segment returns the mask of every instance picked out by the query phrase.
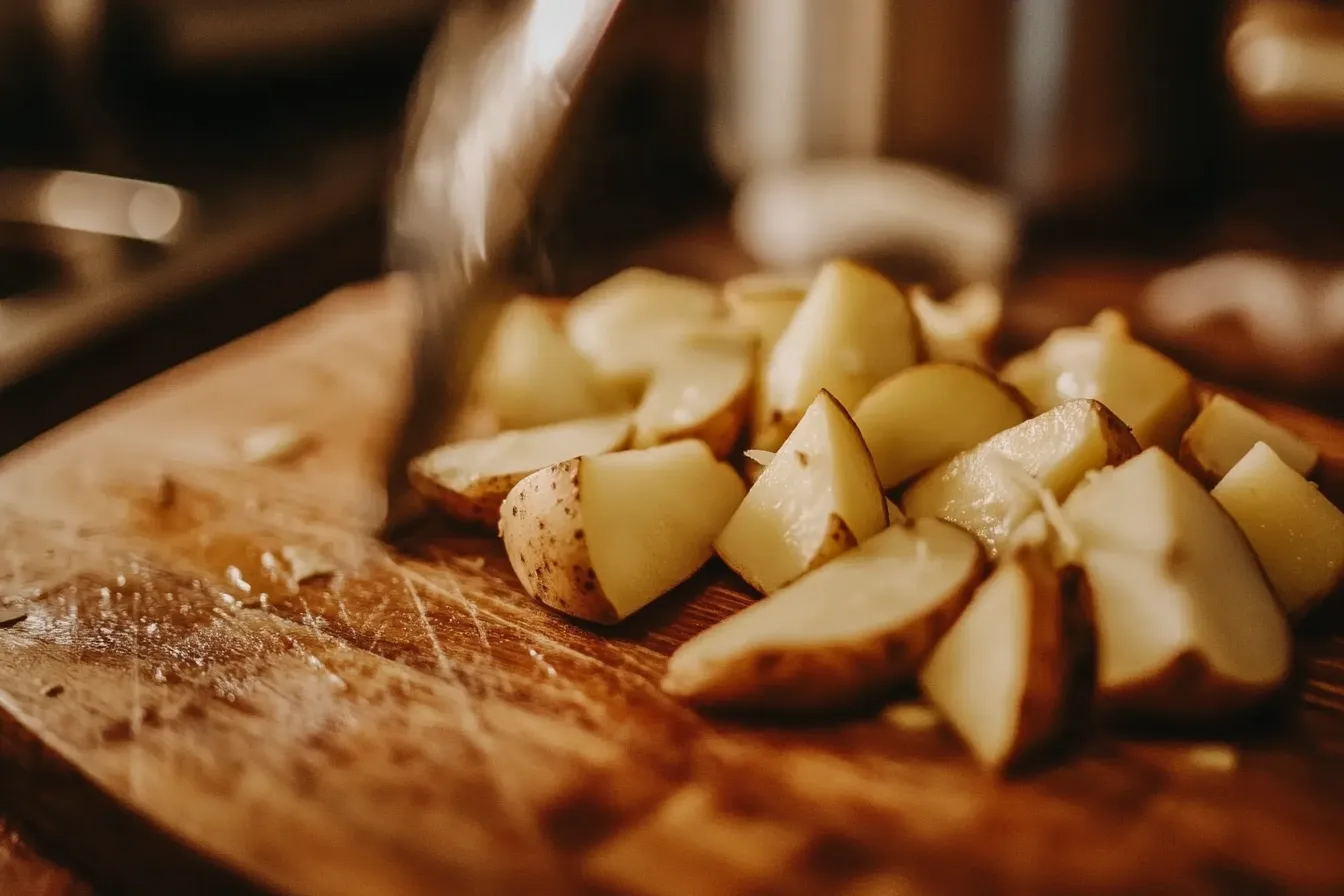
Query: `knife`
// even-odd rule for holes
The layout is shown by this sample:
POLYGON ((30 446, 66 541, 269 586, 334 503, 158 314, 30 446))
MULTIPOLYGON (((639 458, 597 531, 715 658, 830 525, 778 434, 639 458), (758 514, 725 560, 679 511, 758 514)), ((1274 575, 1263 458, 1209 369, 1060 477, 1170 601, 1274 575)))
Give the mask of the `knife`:
POLYGON ((585 81, 623 0, 466 0, 451 4, 428 51, 409 101, 402 152, 391 190, 387 250, 389 269, 408 274, 416 307, 407 402, 385 462, 386 501, 380 533, 386 537, 424 510, 405 473, 408 461, 446 439, 466 400, 472 374, 502 302, 538 281, 549 263, 538 241, 546 216, 553 214, 570 168, 564 162, 582 152, 586 135, 579 109, 585 81))

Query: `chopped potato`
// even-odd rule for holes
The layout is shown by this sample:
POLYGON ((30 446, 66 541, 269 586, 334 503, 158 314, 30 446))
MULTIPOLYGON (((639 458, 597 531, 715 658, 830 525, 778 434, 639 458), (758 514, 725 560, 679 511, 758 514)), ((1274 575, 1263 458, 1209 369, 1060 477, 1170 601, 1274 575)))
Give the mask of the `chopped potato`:
POLYGON ((892 488, 1007 429, 1024 422, 1030 416, 1020 395, 997 380, 992 373, 959 363, 929 363, 906 368, 883 381, 860 402, 853 416, 872 454, 884 488, 892 488))
POLYGON ((521 480, 508 494, 501 509, 500 531, 511 565, 529 595, 562 613, 598 623, 616 623, 688 579, 713 555, 713 541, 741 502, 746 489, 732 468, 718 461, 701 441, 687 440, 651 448, 574 458, 543 469, 521 480))
POLYGON ((1225 475, 1211 493, 1236 522, 1250 542, 1275 591, 1290 616, 1301 616, 1338 588, 1344 578, 1344 514, 1268 445, 1260 441, 1225 475))
POLYGON ((1101 313, 1091 326, 1063 328, 1053 332, 1040 346, 1009 361, 1000 372, 1004 381, 1020 390, 1037 408, 1047 409, 1075 399, 1094 399, 1103 403, 1131 428, 1141 448, 1157 445, 1174 452, 1183 431, 1196 412, 1191 379, 1186 370, 1148 346, 1130 339, 1122 320, 1117 325, 1115 313, 1101 313))
POLYGON ((905 491, 901 507, 908 517, 932 516, 956 523, 981 538, 993 558, 1007 544, 1017 526, 1041 507, 1043 493, 1058 501, 1067 496, 1089 471, 1125 460, 1139 451, 1131 432, 1106 407, 1092 400, 1068 402, 996 435, 979 445, 959 454, 920 477, 905 491))
POLYGON ((508 303, 500 315, 473 382, 475 401, 495 415, 502 429, 524 429, 575 419, 599 416, 629 408, 628 395, 602 381, 584 357, 570 344, 554 322, 546 307, 536 299, 521 297, 508 303))
POLYGON ((714 544, 721 558, 752 587, 769 594, 888 526, 885 498, 868 450, 848 413, 828 392, 822 392, 763 472, 714 544))
POLYGON ((1309 475, 1318 463, 1319 451, 1292 433, 1225 395, 1214 395, 1181 438, 1179 457, 1183 465, 1209 486, 1216 484, 1258 442, 1264 442, 1290 467, 1303 476, 1309 475))
POLYGON ((566 422, 524 430, 509 431, 489 438, 447 444, 415 459, 409 466, 409 478, 416 490, 453 519, 494 526, 498 523, 501 503, 512 488, 525 477, 543 468, 581 455, 596 455, 621 450, 629 445, 633 427, 627 415, 566 422))
POLYGON ((703 341, 689 346, 657 369, 634 415, 634 447, 646 447, 687 438, 697 438, 705 442, 717 457, 726 457, 735 445, 746 421, 752 392, 755 351, 752 343, 721 341, 716 343, 703 341))
POLYGON ((698 705, 801 712, 834 710, 868 701, 911 677, 964 607, 986 566, 982 549, 975 539, 960 529, 940 521, 927 519, 885 529, 859 546, 683 643, 670 659, 662 685, 665 692, 698 705))
POLYGON ((703 330, 721 316, 723 310, 717 289, 706 282, 643 268, 629 268, 603 281, 569 302, 565 316, 565 332, 573 346, 588 359, 599 375, 628 394, 637 396, 656 367, 678 353, 687 335, 703 330))
POLYGON ((985 367, 989 366, 989 348, 1002 320, 1003 302, 1000 291, 988 283, 974 283, 963 288, 943 302, 935 301, 925 290, 913 290, 910 296, 911 305, 920 327, 930 360, 964 363, 985 367))
POLYGON ((1287 620, 1246 539, 1232 519, 1189 473, 1159 449, 1151 448, 1127 462, 1097 474, 1073 492, 1062 508, 1081 545, 1079 564, 1086 578, 1097 639, 1097 698, 1104 705, 1150 714, 1184 717, 1212 716, 1257 704, 1282 686, 1291 668, 1292 648, 1287 620))
POLYGON ((882 275, 848 261, 833 261, 822 267, 799 308, 770 354, 765 381, 766 418, 757 428, 759 437, 753 447, 775 450, 822 389, 829 391, 845 409, 852 409, 880 380, 919 361, 921 348, 917 322, 903 293, 882 275))
POLYGON ((1024 547, 1005 559, 975 593, 965 611, 934 650, 918 677, 923 691, 986 767, 1000 770, 1039 749, 1061 730, 1076 670, 1076 660, 1084 654, 1065 602, 1072 599, 1046 551, 1036 547, 1024 547))

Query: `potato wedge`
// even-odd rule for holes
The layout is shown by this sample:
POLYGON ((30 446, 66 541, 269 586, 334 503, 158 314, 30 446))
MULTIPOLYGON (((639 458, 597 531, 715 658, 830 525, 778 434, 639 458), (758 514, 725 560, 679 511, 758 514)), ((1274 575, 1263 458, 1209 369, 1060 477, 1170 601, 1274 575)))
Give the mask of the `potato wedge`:
POLYGON ((632 404, 625 394, 602 381, 588 362, 564 337, 543 305, 535 299, 519 297, 504 307, 472 384, 476 402, 492 412, 502 429, 525 429, 573 419, 598 416, 628 409, 632 404))
POLYGON ((1138 453, 1138 446, 1128 428, 1100 402, 1083 399, 1064 404, 1002 432, 930 470, 907 488, 900 503, 907 517, 932 516, 956 523, 981 538, 992 558, 1005 546, 1018 525, 1041 506, 1043 490, 1058 501, 1067 496, 1089 471, 1120 462, 1138 453))
POLYGON ((768 358, 770 352, 787 327, 806 294, 813 278, 771 273, 754 273, 733 278, 724 284, 723 295, 730 319, 758 334, 763 357, 768 358))
POLYGON ((1077 616, 1065 604, 1073 599, 1044 548, 1024 546, 1005 559, 976 590, 968 606, 929 657, 919 675, 921 689, 985 767, 1003 770, 1046 745, 1061 729, 1082 650, 1074 641, 1079 633, 1068 622, 1077 616))
POLYGON ((696 438, 706 443, 718 458, 726 457, 736 444, 747 418, 752 392, 756 350, 753 344, 741 342, 698 340, 689 343, 676 355, 656 370, 634 415, 634 447, 648 447, 687 438, 696 438))
POLYGON ((765 378, 766 418, 758 428, 761 437, 753 447, 772 449, 781 443, 821 389, 829 392, 847 409, 853 408, 878 383, 890 375, 917 362, 921 351, 918 327, 904 294, 892 283, 876 272, 842 259, 825 264, 770 355, 765 378))
POLYGON ((989 283, 975 283, 965 287, 944 301, 937 301, 924 289, 915 289, 910 294, 910 304, 921 329, 929 360, 965 363, 983 367, 989 367, 989 350, 1002 320, 1003 302, 1001 292, 989 283))
POLYGON ((1267 444, 1286 464, 1304 477, 1310 475, 1319 460, 1319 453, 1316 448, 1289 431, 1227 396, 1219 394, 1211 398, 1182 437, 1178 457, 1182 464, 1208 486, 1213 487, 1258 441, 1267 444))
POLYGON ((512 488, 524 478, 541 469, 578 456, 603 454, 627 448, 634 430, 628 415, 565 422, 531 429, 505 432, 492 437, 443 445, 413 460, 408 469, 409 479, 417 491, 453 519, 493 526, 498 523, 501 503, 512 488))
POLYGON ((593 622, 610 624, 622 620, 692 576, 713 554, 713 542, 744 496, 745 488, 732 468, 717 461, 702 441, 686 440, 652 448, 571 459, 536 472, 519 482, 506 498, 501 509, 500 531, 511 565, 529 595, 557 611, 593 622))
POLYGON ((767 466, 714 544, 721 558, 750 585, 765 594, 776 590, 888 526, 886 503, 872 459, 854 423, 840 404, 825 390, 819 394, 799 424, 767 466))
POLYGON ((1183 368, 1151 348, 1129 338, 1121 320, 1117 322, 1115 313, 1102 312, 1091 326, 1063 328, 1054 331, 1040 346, 1007 362, 999 374, 1004 381, 1020 390, 1037 408, 1047 409, 1071 400, 1090 397, 1103 403, 1131 428, 1141 448, 1157 445, 1175 453, 1181 433, 1196 413, 1191 378, 1183 368))
POLYGON ((722 316, 723 311, 717 289, 708 283, 644 268, 629 268, 603 281, 569 302, 563 324, 570 343, 587 358, 599 375, 636 398, 654 369, 677 352, 686 334, 700 330, 722 316))
POLYGON ((892 488, 998 433, 1024 422, 1030 414, 1021 396, 986 370, 959 363, 928 363, 906 368, 880 383, 860 401, 853 416, 873 456, 884 489, 892 488))
POLYGON ((1085 575, 1097 640, 1097 697, 1099 705, 1177 718, 1213 716, 1255 705, 1283 685, 1291 665, 1292 645, 1287 620, 1247 540, 1233 520, 1190 474, 1161 449, 1151 448, 1119 466, 1099 472, 1072 493, 1061 508, 1080 545, 1079 565, 1085 575))
POLYGON ((1275 592, 1290 617, 1301 617, 1344 583, 1344 514, 1267 443, 1257 442, 1212 490, 1212 497, 1231 515, 1248 539, 1275 592))
POLYGON ((790 585, 695 636, 672 655, 661 686, 666 693, 700 706, 802 712, 837 710, 871 700, 912 675, 963 608, 986 568, 982 548, 972 536, 949 524, 927 519, 889 528, 790 585))

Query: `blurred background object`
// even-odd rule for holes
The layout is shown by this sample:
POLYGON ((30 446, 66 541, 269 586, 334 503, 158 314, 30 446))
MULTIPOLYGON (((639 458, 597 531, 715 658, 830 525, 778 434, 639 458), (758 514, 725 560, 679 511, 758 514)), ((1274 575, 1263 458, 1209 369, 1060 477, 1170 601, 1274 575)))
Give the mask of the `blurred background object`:
MULTIPOLYGON (((569 260, 554 291, 572 293, 621 266, 661 234, 682 234, 647 259, 687 273, 726 277, 752 265, 805 268, 827 254, 855 254, 943 293, 970 279, 993 279, 1008 288, 1007 343, 1031 342, 1052 326, 1088 319, 1098 304, 1119 304, 1136 314, 1136 330, 1203 371, 1289 388, 1319 402, 1344 401, 1339 327, 1311 327, 1312 351, 1287 358, 1279 305, 1222 303, 1197 315, 1150 281, 1218 252, 1251 252, 1297 282, 1333 284, 1344 253, 1340 152, 1344 150, 1344 5, 1316 0, 629 0, 594 82, 596 141, 546 251, 569 260)), ((0 441, 0 452, 144 377, 300 307, 336 286, 380 271, 383 197, 406 91, 446 0, 5 0, 0 3, 0 417, 22 421, 0 441)), ((1283 320, 1334 320, 1338 289, 1310 286, 1282 307, 1283 320)))

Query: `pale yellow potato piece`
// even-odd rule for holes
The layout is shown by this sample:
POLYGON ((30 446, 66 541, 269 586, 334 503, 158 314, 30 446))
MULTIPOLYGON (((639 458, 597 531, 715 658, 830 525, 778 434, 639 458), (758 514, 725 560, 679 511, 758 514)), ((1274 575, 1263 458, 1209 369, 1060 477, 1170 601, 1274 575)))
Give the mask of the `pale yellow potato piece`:
POLYGON ((530 596, 563 613, 597 623, 617 623, 688 579, 713 555, 713 541, 745 495, 744 485, 732 468, 716 460, 702 441, 688 440, 660 446, 569 460, 534 473, 517 484, 501 506, 500 533, 513 570, 530 596))
MULTIPOLYGON (((771 451, 778 450, 790 428, 771 423, 765 384, 768 366, 772 351, 806 294, 812 278, 778 274, 756 273, 735 278, 725 283, 723 295, 732 320, 756 333, 759 338, 757 366, 751 412, 752 446, 771 451)), ((758 471, 753 465, 747 469, 752 480, 758 471)))
POLYGON ((1020 523, 1042 507, 1042 493, 1062 501, 1089 471, 1124 460, 1138 453, 1138 447, 1128 428, 1100 402, 1077 400, 1063 404, 1002 432, 930 470, 907 488, 900 503, 907 517, 932 516, 956 523, 981 538, 992 558, 1004 547, 1020 523))
POLYGON ((754 273, 733 278, 724 284, 723 295, 730 319, 758 334, 763 355, 766 358, 788 325, 807 292, 813 278, 769 273, 754 273))
POLYGON ((1002 320, 1003 302, 1001 292, 989 283, 975 283, 964 287, 941 303, 922 289, 913 290, 910 295, 911 307, 919 323, 929 360, 965 363, 989 367, 989 349, 1002 320))
POLYGON ((888 526, 886 503, 870 454, 853 422, 838 401, 825 391, 818 395, 792 434, 771 460, 714 544, 721 558, 751 586, 764 593, 775 591, 831 558, 860 543, 888 526))
POLYGON ((1025 421, 1029 414, 1020 395, 1002 383, 989 371, 959 363, 928 363, 906 368, 878 384, 859 404, 853 416, 874 459, 884 488, 893 488, 957 454, 1025 421))
POLYGON ((593 287, 568 303, 563 324, 570 343, 587 358, 600 377, 636 397, 654 370, 679 351, 687 334, 701 331, 721 317, 723 309, 717 288, 706 282, 639 267, 626 269, 593 287))
POLYGON ((416 490, 452 518, 493 526, 498 522, 501 503, 512 488, 525 477, 543 468, 582 455, 597 455, 621 450, 629 445, 634 430, 628 415, 565 422, 529 429, 504 432, 492 437, 452 443, 441 446, 413 460, 408 469, 409 479, 416 490))
POLYGON ((661 686, 666 693, 701 706, 806 712, 840 709, 876 697, 913 675, 964 606, 985 568, 983 550, 975 539, 958 528, 935 520, 918 520, 904 526, 891 526, 852 550, 692 638, 672 654, 661 686))
POLYGON ((1043 748, 1061 729, 1081 649, 1076 642, 1080 633, 1068 622, 1078 614, 1069 612, 1065 602, 1073 598, 1062 585, 1061 576, 1043 547, 1024 547, 1003 561, 976 590, 967 608, 938 644, 918 676, 922 691, 961 737, 981 764, 992 769, 1003 769, 1043 748))
POLYGON ((1097 698, 1102 705, 1173 717, 1211 716, 1243 709, 1266 698, 1284 683, 1291 667, 1292 645, 1287 620, 1247 540, 1233 520, 1188 472, 1162 451, 1153 447, 1123 464, 1092 476, 1063 503, 1063 515, 1081 546, 1077 562, 1086 577, 1097 640, 1097 698))
POLYGON ((698 340, 687 344, 678 354, 657 368, 634 414, 634 447, 645 447, 694 437, 706 443, 717 457, 726 457, 736 443, 746 421, 753 390, 755 358, 754 344, 746 342, 698 340))
POLYGON ((1101 401, 1132 429, 1141 448, 1157 445, 1174 452, 1182 432, 1196 412, 1191 378, 1183 368, 1148 346, 1130 339, 1124 326, 1116 322, 1114 313, 1103 312, 1091 326, 1063 328, 1054 331, 1040 346, 1007 362, 999 374, 1004 381, 1020 390, 1037 408, 1044 410, 1074 399, 1089 398, 1101 401))
POLYGON ((556 326, 544 305, 535 299, 521 297, 508 303, 500 316, 473 381, 476 403, 491 412, 502 429, 524 429, 569 420, 597 416, 627 409, 632 405, 625 393, 605 383, 556 326))
POLYGON ((1230 514, 1247 537, 1269 579, 1273 589, 1290 616, 1302 616, 1339 587, 1344 576, 1344 514, 1267 443, 1257 442, 1211 491, 1212 496, 1230 514))
POLYGON ((1183 465, 1209 486, 1215 485, 1258 442, 1264 442, 1291 468, 1303 476, 1310 475, 1320 458, 1317 449, 1291 432, 1227 396, 1219 394, 1213 396, 1200 412, 1181 439, 1179 457, 1183 465))
POLYGON ((791 429, 821 389, 827 390, 847 409, 852 409, 880 380, 919 361, 920 345, 919 328, 904 294, 882 275, 848 261, 841 260, 825 263, 770 355, 765 378, 766 416, 758 428, 762 438, 753 447, 773 449, 791 429))

